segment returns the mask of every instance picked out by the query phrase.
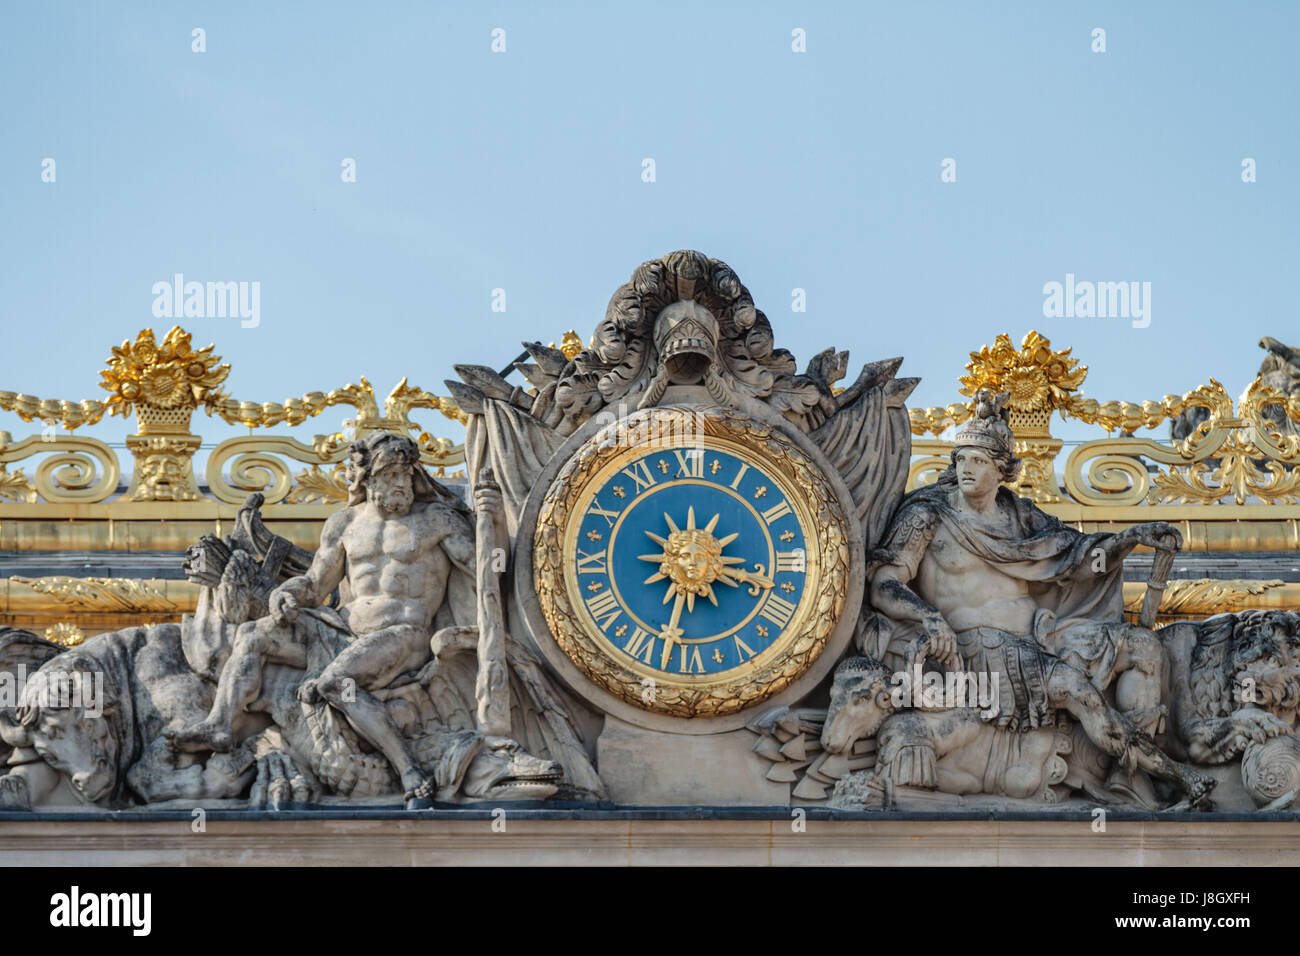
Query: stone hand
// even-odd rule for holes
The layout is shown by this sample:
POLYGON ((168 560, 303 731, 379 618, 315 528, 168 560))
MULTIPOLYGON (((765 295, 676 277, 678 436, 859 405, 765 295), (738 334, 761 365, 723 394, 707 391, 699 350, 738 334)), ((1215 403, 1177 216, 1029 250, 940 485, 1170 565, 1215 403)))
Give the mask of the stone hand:
POLYGON ((295 594, 282 588, 277 588, 270 594, 268 602, 271 616, 278 622, 291 624, 296 620, 300 604, 295 594))
POLYGON ((1173 525, 1166 522, 1147 522, 1133 526, 1120 533, 1122 537, 1155 550, 1176 551, 1181 549, 1183 541, 1181 533, 1173 525))
POLYGON ((474 505, 476 511, 493 515, 501 515, 503 508, 503 500, 499 485, 491 477, 481 478, 474 488, 474 505))
POLYGON ((920 640, 921 644, 919 649, 923 657, 929 657, 944 667, 960 665, 960 657, 958 653, 956 635, 941 614, 936 611, 927 613, 921 618, 925 633, 920 640))
POLYGON ((317 680, 313 678, 305 680, 298 686, 296 693, 297 699, 304 703, 311 704, 321 703, 324 699, 320 692, 317 680))

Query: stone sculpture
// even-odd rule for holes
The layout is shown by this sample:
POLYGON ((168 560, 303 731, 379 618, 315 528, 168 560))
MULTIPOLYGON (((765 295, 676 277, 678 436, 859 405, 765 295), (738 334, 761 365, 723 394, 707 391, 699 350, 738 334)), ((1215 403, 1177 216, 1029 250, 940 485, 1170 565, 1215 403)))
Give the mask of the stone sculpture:
MULTIPOLYGON (((1259 341, 1259 347, 1265 349, 1268 353, 1261 363, 1256 375, 1264 385, 1271 388, 1284 397, 1300 396, 1300 350, 1285 344, 1274 338, 1266 336, 1259 341)), ((1204 406, 1194 405, 1186 408, 1170 421, 1170 438, 1177 441, 1187 439, 1210 417, 1210 410, 1204 406)), ((1264 407, 1263 416, 1273 423, 1283 436, 1300 435, 1300 430, 1279 405, 1272 404, 1264 407)))
MULTIPOLYGON (((246 793, 260 802, 335 796, 378 799, 398 788, 413 809, 439 801, 537 799, 561 793, 573 799, 598 799, 603 792, 573 722, 572 707, 521 645, 506 638, 504 677, 493 690, 504 698, 513 718, 509 736, 481 733, 476 725, 478 667, 473 571, 476 549, 468 508, 421 470, 412 441, 383 433, 353 447, 355 502, 332 519, 322 534, 322 550, 313 556, 269 534, 258 518, 259 496, 253 496, 227 542, 209 536, 191 549, 186 571, 204 587, 196 614, 183 622, 102 635, 69 652, 52 651, 26 687, 17 715, 3 726, 4 739, 16 749, 18 767, 0 780, 0 798, 17 807, 38 803, 66 778, 82 800, 112 806, 137 801, 232 798, 246 793), (109 673, 105 719, 85 720, 77 709, 42 707, 50 674, 72 666, 109 673), (349 597, 322 607, 330 595, 349 597)), ((30 655, 40 639, 20 631, 4 644, 30 655)), ((494 508, 490 485, 477 494, 484 511, 494 508)))
POLYGON ((1015 478, 1014 437, 1003 419, 998 398, 984 393, 977 398, 977 415, 957 434, 950 470, 933 485, 916 490, 902 503, 883 546, 874 557, 871 591, 873 604, 886 619, 873 651, 897 654, 907 641, 906 655, 931 657, 945 667, 998 675, 1002 707, 995 724, 1012 730, 1044 726, 1062 709, 1078 722, 1093 745, 1115 758, 1128 779, 1114 778, 1110 785, 1136 792, 1131 770, 1138 769, 1177 785, 1193 805, 1203 799, 1214 783, 1207 777, 1170 759, 1153 742, 1166 712, 1160 702, 1164 661, 1159 643, 1148 630, 1124 623, 1119 585, 1123 558, 1138 542, 1169 552, 1181 544, 1172 526, 1156 523, 1134 526, 1119 534, 1084 535, 1067 527, 1000 485, 1015 478), (1115 707, 1101 693, 1115 681, 1115 707))
MULTIPOLYGON (((105 633, 69 650, 18 629, 0 629, 0 672, 29 675, 20 695, 0 705, 0 808, 396 804, 413 809, 475 801, 533 800, 761 804, 827 801, 842 810, 1113 805, 1158 810, 1291 809, 1300 795, 1300 614, 1257 610, 1153 628, 1180 533, 1164 522, 1138 524, 1115 534, 1077 532, 1007 488, 1021 468, 1002 393, 979 392, 940 479, 903 496, 913 447, 906 401, 917 380, 895 377, 902 359, 872 362, 844 389, 848 353, 827 348, 800 370, 733 270, 718 260, 684 250, 644 263, 615 293, 587 348, 567 354, 534 341, 516 366, 526 385, 484 366, 461 365, 449 386, 467 419, 465 496, 429 475, 395 417, 348 449, 345 504, 326 521, 314 553, 273 535, 261 520, 262 495, 250 495, 227 537, 206 536, 189 549, 183 571, 200 588, 196 610, 180 621, 105 633), (1121 593, 1124 559, 1139 545, 1157 552, 1138 622, 1125 620, 1121 593)), ((1300 392, 1296 351, 1266 338, 1278 391, 1300 392)))
POLYGON ((1241 784, 1255 805, 1263 809, 1288 809, 1300 794, 1300 741, 1296 735, 1297 711, 1300 707, 1300 614, 1288 611, 1248 611, 1218 615, 1201 622, 1184 622, 1167 626, 1166 642, 1172 659, 1171 716, 1176 729, 1173 742, 1197 763, 1219 766, 1239 761, 1241 784))
POLYGON ((832 802, 849 809, 891 808, 896 786, 912 786, 956 795, 986 793, 1016 798, 1035 797, 1053 803, 1060 797, 1054 786, 1065 780, 1068 770, 1063 756, 1071 751, 1070 733, 1052 727, 1017 733, 988 719, 990 715, 970 707, 945 707, 898 710, 891 671, 870 658, 849 658, 837 668, 821 740, 829 753, 842 753, 862 739, 876 738, 874 769, 847 775, 837 781, 832 802))

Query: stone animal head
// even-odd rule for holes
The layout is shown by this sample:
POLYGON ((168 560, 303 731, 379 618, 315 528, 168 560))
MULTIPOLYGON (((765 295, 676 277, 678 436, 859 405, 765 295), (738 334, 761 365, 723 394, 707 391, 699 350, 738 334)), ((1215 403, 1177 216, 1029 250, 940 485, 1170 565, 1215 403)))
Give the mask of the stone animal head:
POLYGON ((821 737, 822 746, 828 753, 841 753, 849 750, 856 741, 874 736, 885 719, 896 710, 893 698, 892 675, 879 661, 865 657, 846 658, 835 670, 831 691, 831 698, 821 737))
POLYGON ((124 746, 117 724, 116 695, 104 686, 104 672, 93 659, 73 651, 56 658, 31 676, 24 687, 17 711, 18 723, 4 735, 15 743, 34 748, 48 766, 68 778, 79 794, 93 804, 112 796, 124 774, 124 746))
POLYGON ((1232 697, 1238 706, 1253 705, 1270 711, 1285 719, 1293 719, 1300 704, 1300 632, 1300 615, 1284 611, 1248 611, 1239 615, 1234 630, 1230 669, 1232 684, 1232 697))
POLYGON ((532 756, 516 745, 490 749, 485 747, 475 757, 466 771, 460 791, 465 798, 476 800, 513 800, 544 799, 554 794, 563 778, 563 767, 557 762, 532 756))

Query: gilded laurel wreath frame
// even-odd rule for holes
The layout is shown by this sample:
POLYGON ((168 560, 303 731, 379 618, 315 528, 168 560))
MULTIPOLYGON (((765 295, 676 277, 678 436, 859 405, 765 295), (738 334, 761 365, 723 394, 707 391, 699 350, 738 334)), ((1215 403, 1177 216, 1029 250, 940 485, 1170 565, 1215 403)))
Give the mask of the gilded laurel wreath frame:
POLYGON ((733 714, 775 696, 805 673, 826 647, 844 608, 850 576, 849 525, 831 485, 814 461, 769 425, 746 420, 723 408, 669 406, 638 411, 599 430, 586 441, 556 475, 543 500, 534 535, 533 584, 541 609, 558 646, 588 679, 610 694, 641 709, 673 717, 717 717, 733 714), (644 450, 647 435, 663 449, 698 447, 713 438, 743 448, 800 493, 790 499, 804 529, 810 569, 816 566, 816 579, 807 582, 795 615, 782 638, 777 654, 760 653, 746 668, 736 668, 712 681, 698 677, 677 681, 668 673, 651 681, 612 655, 593 633, 594 626, 576 606, 565 571, 565 543, 574 509, 590 482, 617 458, 644 450))

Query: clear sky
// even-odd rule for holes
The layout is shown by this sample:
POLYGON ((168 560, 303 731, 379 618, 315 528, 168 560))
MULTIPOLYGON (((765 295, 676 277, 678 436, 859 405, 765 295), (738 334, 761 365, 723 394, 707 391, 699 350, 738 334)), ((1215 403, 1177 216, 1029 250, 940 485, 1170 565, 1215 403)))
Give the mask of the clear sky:
MULTIPOLYGON (((829 344, 851 350, 853 364, 903 354, 905 374, 922 376, 914 404, 950 403, 968 353, 1006 330, 1016 339, 1035 327, 1091 366, 1086 395, 1138 401, 1184 391, 1217 376, 1236 397, 1256 371, 1262 334, 1300 344, 1294 289, 1300 185, 1297 55, 1300 3, 729 3, 689 0, 676 3, 5 3, 0 9, 0 388, 59 399, 103 398, 96 376, 113 345, 149 326, 161 337, 172 322, 154 318, 152 284, 182 272, 188 281, 260 281, 260 325, 219 318, 179 320, 234 367, 225 387, 239 400, 276 401, 368 377, 382 398, 400 377, 439 392, 455 361, 504 366, 524 339, 556 340, 570 327, 589 337, 612 293, 644 259, 692 247, 731 264, 800 363, 829 344), (1151 282, 1150 327, 1120 319, 1043 317, 1043 286, 1070 273, 1080 280, 1151 282), (1242 183, 1242 159, 1256 160, 1257 182, 1242 183), (805 289, 807 312, 791 312, 792 289, 805 289), (940 181, 944 159, 956 160, 957 182, 940 181), (193 28, 205 30, 206 53, 192 53, 193 28), (491 311, 494 288, 506 289, 506 312, 491 311), (341 181, 344 159, 356 160, 356 183, 341 181), (56 182, 42 182, 43 159, 56 160, 56 182), (807 52, 792 52, 793 30, 805 31, 807 52), (505 53, 492 52, 493 29, 505 30, 505 53), (1093 52, 1093 29, 1105 29, 1106 52, 1093 52), (655 182, 642 181, 643 159, 655 160, 655 182)), ((335 431, 350 411, 333 408, 294 434, 335 431)), ((212 440, 239 433, 199 414, 194 428, 212 440)), ((115 441, 129 429, 118 420, 83 433, 115 441)), ((1101 437, 1099 429, 1055 424, 1063 438, 1101 437)), ((0 412, 0 427, 22 437, 34 428, 0 412)), ((456 434, 435 412, 418 420, 456 434)))

